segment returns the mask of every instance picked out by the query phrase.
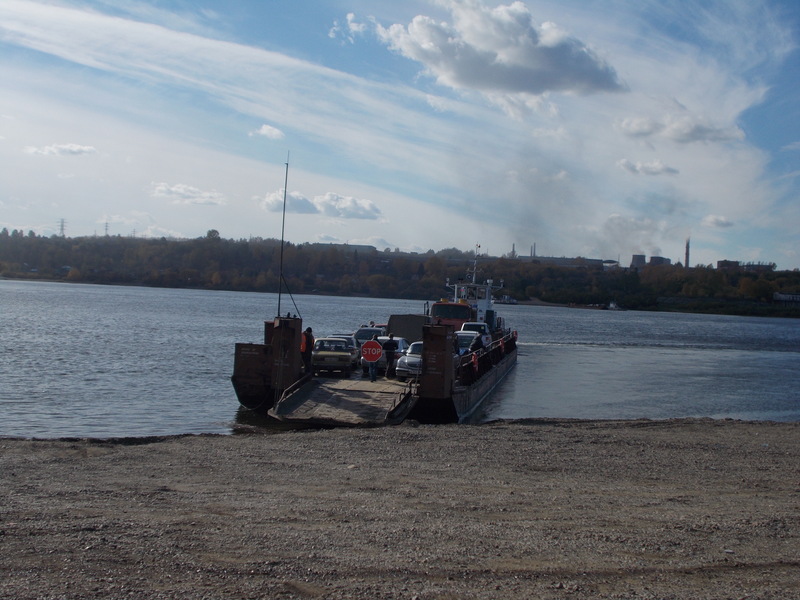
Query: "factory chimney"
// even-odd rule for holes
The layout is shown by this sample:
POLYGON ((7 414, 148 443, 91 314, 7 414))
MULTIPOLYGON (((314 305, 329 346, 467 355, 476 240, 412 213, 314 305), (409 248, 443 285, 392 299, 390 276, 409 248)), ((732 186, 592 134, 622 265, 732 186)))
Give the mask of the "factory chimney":
POLYGON ((690 268, 690 238, 687 237, 686 241, 685 252, 685 258, 684 267, 686 268, 690 268))

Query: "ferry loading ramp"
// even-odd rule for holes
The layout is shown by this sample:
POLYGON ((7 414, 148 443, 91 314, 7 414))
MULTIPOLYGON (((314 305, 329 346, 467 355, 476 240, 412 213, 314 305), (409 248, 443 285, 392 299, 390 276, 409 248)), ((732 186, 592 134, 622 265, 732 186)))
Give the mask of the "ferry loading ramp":
POLYGON ((330 379, 316 378, 303 380, 286 391, 278 402, 269 412, 270 416, 283 421, 301 424, 325 426, 378 426, 399 424, 407 417, 417 400, 413 383, 403 383, 393 379, 379 379, 373 382, 368 379, 330 379))

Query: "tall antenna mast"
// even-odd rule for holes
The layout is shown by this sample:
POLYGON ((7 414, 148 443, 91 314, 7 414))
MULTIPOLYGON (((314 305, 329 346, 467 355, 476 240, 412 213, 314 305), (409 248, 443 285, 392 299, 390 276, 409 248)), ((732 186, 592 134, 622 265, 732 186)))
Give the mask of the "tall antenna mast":
POLYGON ((280 255, 279 276, 278 308, 278 317, 281 317, 281 297, 283 282, 283 267, 284 245, 285 220, 286 212, 286 205, 288 182, 288 178, 289 158, 290 154, 287 150, 287 160, 285 164, 285 176, 283 204, 281 239, 280 255))

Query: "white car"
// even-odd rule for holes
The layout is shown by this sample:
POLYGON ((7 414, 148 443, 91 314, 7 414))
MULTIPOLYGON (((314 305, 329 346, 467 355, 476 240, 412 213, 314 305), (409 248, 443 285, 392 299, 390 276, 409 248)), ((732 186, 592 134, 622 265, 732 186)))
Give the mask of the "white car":
POLYGON ((404 381, 409 378, 417 378, 421 375, 422 367, 422 360, 423 342, 419 341, 411 344, 406 353, 398 359, 396 367, 396 376, 399 381, 404 381))
POLYGON ((462 324, 461 331, 471 331, 480 333, 482 335, 489 335, 490 333, 489 328, 487 324, 483 322, 467 322, 462 324))

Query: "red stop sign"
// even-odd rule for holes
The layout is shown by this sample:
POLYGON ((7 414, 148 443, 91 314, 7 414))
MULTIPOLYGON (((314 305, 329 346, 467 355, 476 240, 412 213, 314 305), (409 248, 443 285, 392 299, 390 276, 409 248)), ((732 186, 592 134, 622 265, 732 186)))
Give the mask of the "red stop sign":
POLYGON ((363 358, 368 362, 374 362, 378 361, 382 354, 382 347, 377 341, 369 340, 362 345, 361 352, 363 358))

